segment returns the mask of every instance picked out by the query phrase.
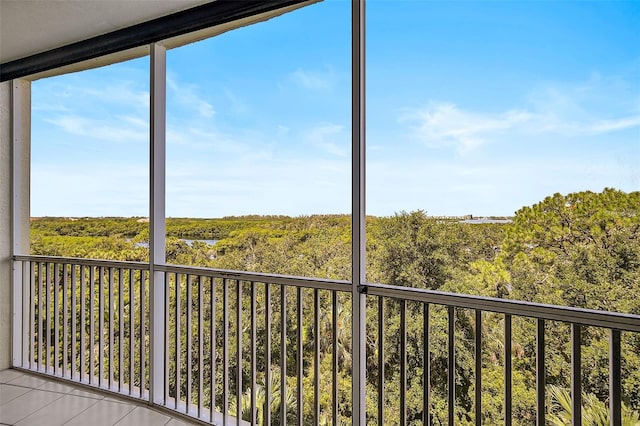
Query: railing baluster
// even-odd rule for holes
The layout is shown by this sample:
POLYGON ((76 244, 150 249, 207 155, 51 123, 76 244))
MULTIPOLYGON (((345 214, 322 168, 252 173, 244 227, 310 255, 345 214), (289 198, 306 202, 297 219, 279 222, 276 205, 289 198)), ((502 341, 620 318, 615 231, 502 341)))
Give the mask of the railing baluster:
POLYGON ((236 416, 239 424, 242 418, 242 343, 242 280, 236 280, 236 312, 237 310, 236 327, 237 331, 236 336, 237 340, 236 344, 237 348, 236 353, 236 399, 237 403, 236 405, 237 411, 236 416))
POLYGON ((42 322, 44 318, 42 311, 44 304, 44 272, 42 269, 42 263, 38 263, 38 331, 38 336, 36 340, 37 357, 36 360, 38 371, 42 368, 43 359, 42 352, 42 348, 44 344, 42 322))
POLYGON ((537 411, 536 422, 537 426, 546 426, 545 415, 546 410, 545 405, 546 374, 545 359, 545 321, 542 319, 538 319, 536 329, 536 399, 537 411))
POLYGON ((94 354, 95 338, 95 316, 94 309, 95 287, 95 268, 91 265, 89 270, 90 280, 90 298, 89 303, 90 325, 90 339, 89 356, 90 360, 89 383, 94 385, 95 367, 95 358, 94 354))
POLYGON ((77 366, 76 361, 77 351, 76 347, 77 339, 77 305, 76 307, 77 299, 76 295, 77 273, 76 271, 77 267, 75 264, 70 264, 71 272, 71 379, 77 379, 77 366))
POLYGON ((385 299, 382 297, 378 297, 378 424, 382 426, 385 422, 385 406, 386 402, 385 389, 385 328, 385 299))
POLYGON ((20 366, 23 368, 28 368, 30 364, 30 354, 32 349, 29 320, 30 320, 30 311, 32 303, 32 278, 30 274, 30 261, 20 261, 22 272, 21 278, 22 280, 22 302, 22 320, 21 347, 21 355, 20 366))
MULTIPOLYGON (((135 336, 135 294, 134 290, 135 274, 135 270, 131 270, 129 278, 129 361, 129 395, 133 395, 133 390, 135 381, 134 378, 134 372, 135 360, 134 356, 135 342, 134 334, 135 336)), ((168 317, 165 313, 166 322, 168 325, 168 317)), ((165 384, 169 380, 165 377, 165 384)), ((168 350, 164 353, 168 354, 168 350)), ((168 303, 164 306, 169 306, 168 303)), ((164 400, 166 404, 168 401, 164 400)))
POLYGON ((169 358, 171 341, 170 343, 170 320, 172 313, 168 310, 170 309, 171 277, 171 273, 164 273, 164 284, 165 288, 164 295, 165 299, 164 306, 164 316, 165 320, 164 329, 165 338, 164 342, 165 346, 166 361, 164 367, 164 402, 168 407, 170 398, 170 365, 171 363, 169 358))
POLYGON ((186 290, 186 319, 185 323, 186 345, 185 349, 186 351, 186 401, 185 412, 189 415, 192 398, 192 352, 193 348, 192 341, 192 275, 187 274, 185 278, 186 290))
POLYGON ((257 294, 255 282, 251 281, 251 286, 251 413, 250 420, 253 425, 257 424, 257 385, 256 381, 257 373, 257 346, 256 348, 257 333, 256 310, 257 294))
POLYGON ((43 314, 44 300, 44 291, 46 284, 46 268, 44 272, 43 269, 44 263, 39 263, 38 268, 38 305, 39 303, 38 312, 38 340, 37 345, 38 359, 37 357, 38 370, 40 371, 44 361, 43 352, 43 347, 45 343, 44 339, 43 330, 43 322, 45 318, 43 314))
POLYGON ((146 387, 146 356, 145 321, 146 317, 145 313, 146 307, 145 301, 146 287, 146 282, 145 271, 141 269, 140 278, 140 286, 139 290, 140 296, 140 325, 139 323, 140 331, 140 358, 139 362, 140 368, 140 397, 142 398, 144 395, 146 387))
POLYGON ((280 379, 281 379, 280 388, 280 423, 282 426, 286 426, 287 422, 287 415, 286 392, 287 387, 286 383, 287 373, 287 324, 286 301, 286 285, 281 285, 281 320, 280 324, 281 326, 280 367, 281 374, 280 379))
POLYGON ((174 274, 175 280, 175 305, 176 307, 175 312, 176 316, 175 325, 175 375, 176 379, 175 384, 176 388, 175 397, 175 409, 178 410, 179 406, 181 391, 181 335, 180 337, 181 331, 181 312, 180 308, 181 302, 181 295, 180 286, 181 277, 178 273, 174 274))
POLYGON ((67 264, 63 263, 62 265, 63 271, 63 294, 62 298, 63 306, 63 314, 62 339, 63 343, 62 354, 62 376, 67 377, 68 349, 68 332, 69 334, 68 325, 68 304, 67 300, 68 286, 68 277, 67 264))
POLYGON ((512 319, 511 315, 505 314, 504 339, 505 361, 505 370, 504 372, 505 376, 504 380, 505 392, 505 425, 510 426, 512 423, 512 319))
POLYGON ((271 331, 272 321, 271 292, 269 283, 265 282, 265 362, 265 397, 264 420, 265 425, 271 425, 271 331))
POLYGON ((242 364, 242 290, 242 280, 236 280, 236 303, 237 317, 236 321, 237 325, 237 331, 236 336, 237 340, 236 363, 236 401, 237 415, 236 413, 238 424, 242 419, 242 364))
POLYGON ((611 329, 610 331, 609 350, 609 395, 610 425, 613 426, 619 426, 622 424, 621 405, 622 394, 621 389, 621 334, 619 330, 611 329))
POLYGON ((228 305, 228 280, 223 278, 223 355, 223 425, 228 425, 229 397, 229 356, 229 352, 228 348, 229 344, 229 328, 228 305))
POLYGON ((571 388, 572 410, 572 426, 581 426, 582 422, 582 406, 581 383, 581 325, 574 323, 571 326, 571 360, 572 364, 571 373, 571 388))
POLYGON ((450 306, 448 308, 448 377, 447 381, 448 385, 448 425, 454 425, 455 401, 455 312, 454 307, 450 306))
POLYGON ((99 267, 99 284, 98 288, 99 294, 99 341, 98 362, 99 376, 98 380, 98 384, 101 388, 103 386, 104 368, 104 283, 104 267, 99 267))
POLYGON ((320 324, 319 320, 320 300, 319 290, 316 288, 314 291, 314 424, 320 424, 320 324))
POLYGON ((30 369, 35 369, 34 365, 36 360, 37 352, 35 352, 36 347, 35 328, 35 309, 36 285, 35 272, 36 266, 35 262, 29 262, 30 276, 30 287, 29 310, 29 344, 30 348, 29 353, 29 365, 30 369))
POLYGON ((332 422, 333 426, 337 426, 338 422, 338 389, 337 385, 338 367, 337 351, 338 341, 337 337, 338 307, 337 292, 332 290, 332 422))
POLYGON ((45 345, 45 372, 49 372, 50 368, 49 358, 50 356, 51 327, 50 306, 51 302, 50 291, 51 274, 50 270, 50 266, 48 263, 44 266, 46 267, 45 286, 46 284, 45 293, 45 305, 46 303, 45 312, 45 345))
POLYGON ((123 362, 124 352, 123 348, 124 332, 124 309, 123 286, 123 269, 119 267, 118 282, 118 300, 119 304, 118 323, 119 336, 118 343, 118 391, 122 393, 122 386, 124 378, 123 369, 123 362))
POLYGON ((52 282, 53 288, 53 312, 54 310, 53 319, 54 342, 53 357, 53 373, 57 376, 59 373, 60 368, 59 355, 59 334, 60 330, 59 323, 59 304, 60 300, 59 291, 59 277, 60 271, 59 269, 60 265, 56 262, 54 265, 54 273, 52 282))
MULTIPOLYGON (((86 281, 86 267, 80 264, 80 340, 79 351, 80 373, 80 381, 84 383, 86 374, 85 357, 85 345, 86 323, 86 304, 87 302, 85 280, 86 281)), ((92 303, 90 299, 88 303, 92 303)))
POLYGON ((406 300, 399 300, 400 308, 400 363, 400 424, 404 426, 407 422, 406 393, 407 386, 406 367, 407 362, 406 345, 407 341, 406 326, 406 300))
POLYGON ((198 417, 202 419, 203 411, 203 385, 204 375, 203 377, 204 355, 203 311, 204 303, 203 278, 200 274, 198 277, 198 398, 198 417))
POLYGON ((210 378, 210 420, 212 424, 214 422, 215 404, 216 399, 215 395, 217 379, 216 374, 216 363, 217 359, 216 340, 216 287, 214 278, 210 278, 210 371, 211 369, 210 378))
POLYGON ((475 384, 475 422, 476 426, 482 426, 482 310, 476 310, 475 313, 475 384))
POLYGON ((423 307, 423 425, 428 426, 430 425, 430 408, 431 404, 430 400, 431 386, 430 349, 430 305, 424 302, 423 307))
POLYGON ((302 333, 303 321, 303 301, 302 288, 298 286, 297 291, 297 358, 297 425, 302 426, 304 413, 303 406, 303 384, 302 382, 304 373, 303 370, 303 337, 302 333))
POLYGON ((114 268, 109 268, 108 275, 109 282, 108 293, 109 312, 108 335, 108 354, 109 358, 108 373, 108 385, 109 389, 113 389, 114 371, 114 346, 115 342, 114 329, 114 268))

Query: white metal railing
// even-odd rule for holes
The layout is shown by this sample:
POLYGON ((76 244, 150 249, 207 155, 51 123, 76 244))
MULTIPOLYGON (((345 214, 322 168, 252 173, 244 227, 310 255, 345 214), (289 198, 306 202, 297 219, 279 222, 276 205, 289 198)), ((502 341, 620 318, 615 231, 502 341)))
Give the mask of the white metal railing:
POLYGON ((22 298, 24 302, 22 329, 22 362, 21 367, 102 388, 142 399, 148 397, 148 284, 148 265, 142 263, 76 259, 36 256, 23 256, 16 259, 16 267, 22 270, 22 298))
MULTIPOLYGON (((223 424, 284 424, 338 424, 349 420, 352 410, 350 389, 340 389, 340 378, 354 375, 352 357, 352 287, 350 282, 171 265, 154 265, 164 284, 164 332, 157 336, 150 332, 149 264, 36 256, 15 256, 14 267, 21 272, 22 303, 22 340, 19 367, 145 400, 208 423, 223 424), (151 373, 149 350, 154 339, 160 339, 165 361, 160 372, 151 373), (154 375, 160 374, 164 385, 152 402, 149 391, 154 375)), ((384 425, 388 403, 399 404, 400 424, 409 423, 406 400, 409 378, 420 381, 423 389, 421 412, 411 414, 429 425, 433 419, 432 367, 435 339, 433 321, 435 310, 445 317, 447 421, 455 424, 456 392, 457 313, 467 312, 473 327, 475 424, 482 424, 482 324, 484 312, 501 316, 503 323, 504 373, 504 424, 511 425, 513 393, 512 318, 527 318, 536 323, 535 364, 537 425, 545 424, 546 402, 545 336, 552 324, 560 323, 571 329, 571 384, 573 424, 580 424, 582 375, 581 354, 583 329, 593 326, 609 332, 609 387, 610 417, 615 425, 621 417, 621 334, 640 332, 640 316, 375 284, 361 287, 367 298, 367 340, 361 350, 367 352, 367 390, 377 402, 377 412, 367 412, 368 421, 384 425), (385 394, 389 385, 387 369, 399 370, 399 401, 388 402, 385 394), (423 345, 418 358, 407 360, 407 335, 410 323, 416 339, 423 345), (388 348, 390 308, 393 312, 393 321, 399 321, 396 348, 388 348)))

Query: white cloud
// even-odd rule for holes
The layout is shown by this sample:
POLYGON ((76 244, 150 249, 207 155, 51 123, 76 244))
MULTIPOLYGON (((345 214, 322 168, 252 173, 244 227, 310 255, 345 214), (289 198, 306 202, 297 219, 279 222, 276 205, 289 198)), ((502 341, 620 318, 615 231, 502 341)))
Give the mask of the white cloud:
POLYGON ((622 130, 630 128, 639 127, 640 125, 640 115, 635 116, 611 120, 604 120, 596 123, 592 125, 591 130, 596 133, 603 133, 622 130))
POLYGON ((498 114, 485 114, 478 112, 463 110, 451 103, 436 103, 432 102, 425 108, 414 110, 400 117, 400 121, 409 123, 413 128, 419 138, 431 147, 454 146, 461 155, 480 146, 488 141, 495 134, 515 127, 531 121, 534 117, 530 112, 513 110, 498 114))
POLYGON ((626 87, 618 81, 614 84, 607 80, 598 79, 585 83, 566 87, 550 84, 532 91, 520 106, 500 112, 489 112, 465 109, 453 103, 429 101, 425 107, 409 109, 397 119, 402 124, 407 124, 415 137, 423 142, 429 147, 453 147, 461 156, 479 148, 486 144, 503 140, 507 137, 517 140, 526 140, 530 137, 544 134, 546 138, 583 137, 623 131, 640 127, 640 105, 622 89, 626 87))
POLYGON ((127 105, 129 107, 133 107, 145 110, 149 108, 149 101, 150 95, 147 90, 141 90, 131 81, 117 81, 108 83, 103 86, 93 87, 84 85, 74 86, 69 86, 68 90, 69 96, 77 98, 95 98, 94 102, 105 104, 127 105))
POLYGON ((307 89, 314 90, 324 90, 329 89, 333 86, 335 78, 335 74, 332 68, 328 67, 323 70, 307 70, 299 68, 291 74, 291 78, 298 84, 307 89))
POLYGON ((70 134, 96 140, 111 142, 145 142, 149 139, 148 125, 145 121, 137 117, 122 116, 118 117, 114 120, 99 120, 73 115, 65 115, 52 118, 44 119, 44 121, 53 125, 70 134))
POLYGON ((348 156, 350 146, 348 136, 345 134, 343 126, 332 123, 327 123, 312 128, 308 130, 305 137, 307 141, 313 145, 322 149, 329 154, 342 157, 348 156))
POLYGON ((166 83, 167 81, 167 86, 171 91, 173 96, 177 102, 194 110, 203 118, 212 118, 215 114, 215 110, 211 103, 210 103, 198 94, 199 89, 198 86, 191 84, 185 84, 177 82, 173 77, 167 76, 166 83))

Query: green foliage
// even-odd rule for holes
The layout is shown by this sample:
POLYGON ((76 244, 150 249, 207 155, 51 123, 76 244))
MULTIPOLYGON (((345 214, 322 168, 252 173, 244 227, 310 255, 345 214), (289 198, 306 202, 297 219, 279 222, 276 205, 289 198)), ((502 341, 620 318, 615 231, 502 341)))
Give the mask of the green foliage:
MULTIPOLYGON (((367 218, 367 281, 404 286, 640 314, 640 298, 628 296, 640 293, 640 192, 627 193, 607 188, 602 193, 582 192, 565 195, 555 194, 534 205, 520 209, 511 223, 471 224, 452 219, 432 218, 422 211, 367 218)), ((249 216, 214 219, 167 219, 167 263, 344 280, 351 279, 351 234, 349 215, 317 215, 292 218, 284 216, 249 216), (218 240, 215 245, 185 239, 218 240)), ((43 218, 32 221, 32 254, 142 261, 148 259, 148 224, 142 218, 43 218)), ((482 316, 482 330, 478 331, 473 312, 461 308, 455 311, 456 357, 456 425, 474 424, 475 335, 482 332, 483 424, 500 424, 504 416, 504 316, 485 312, 482 316)), ((400 303, 387 298, 383 327, 385 343, 386 425, 398 424, 400 393, 405 392, 409 424, 422 424, 424 351, 423 304, 406 302, 406 352, 408 367, 407 389, 400 389, 400 303)), ((312 294, 303 290, 304 387, 304 423, 313 423, 313 341, 320 339, 320 424, 330 423, 332 406, 332 302, 330 291, 319 292, 320 331, 314 329, 312 315, 307 314, 312 294)), ((535 321, 514 316, 512 343, 514 425, 529 425, 535 420, 535 321)), ((608 335, 605 329, 582 327, 583 388, 585 392, 584 424, 604 424, 608 394, 608 335)), ((553 424, 567 424, 566 393, 570 371, 569 325, 546 320, 546 365, 553 424)), ((430 306, 431 417, 434 424, 447 424, 447 311, 440 306, 430 306)), ((337 297, 338 421, 350 421, 351 303, 349 295, 337 297)), ((622 333, 622 380, 626 424, 637 425, 640 406, 640 334, 622 333)), ((367 417, 370 424, 377 423, 379 324, 377 298, 367 297, 367 417)), ((279 340, 272 336, 272 413, 279 413, 279 340)), ((295 352, 287 353, 287 401, 296 387, 295 352)), ((288 289, 286 312, 290 322, 297 314, 294 290, 288 289)), ((257 319, 257 343, 263 348, 266 334, 263 315, 257 319)), ((288 328, 285 338, 288 348, 294 348, 298 341, 295 327, 288 328)), ((182 313, 186 311, 186 284, 182 282, 179 293, 182 313)), ((179 385, 183 396, 186 389, 185 370, 181 384, 169 383, 172 396, 179 385)), ((245 293, 242 324, 248 324, 249 299, 245 293)), ((258 399, 264 399, 264 375, 258 377, 258 399)), ((266 305, 264 290, 259 290, 256 303, 261 310, 266 305)), ((273 285, 272 307, 279 306, 280 291, 273 285)), ((244 393, 239 397, 246 402, 249 377, 243 372, 244 393)), ((280 309, 274 309, 273 329, 279 329, 280 309)), ((217 309, 215 321, 219 329, 223 326, 222 309, 217 309)), ((294 416, 295 398, 288 402, 288 416, 294 416)), ((176 294, 170 294, 170 313, 176 306, 176 294)), ((221 369, 218 365, 216 387, 221 391, 221 369)), ((219 304, 222 297, 219 285, 213 297, 219 304)), ((260 354, 258 371, 268 368, 260 354)), ((223 347, 221 332, 217 334, 216 347, 223 347)), ((204 353, 209 355, 211 342, 205 341, 204 353)), ((189 332, 182 321, 182 339, 189 332)), ((186 342, 182 342, 182 358, 186 356, 186 342)), ((236 371, 233 355, 229 371, 236 371)), ((205 291, 204 301, 211 301, 211 295, 205 291)), ((237 403, 237 395, 231 394, 232 405, 237 403)), ((232 389, 238 378, 230 376, 232 389)), ((176 318, 169 318, 171 331, 176 318)))
MULTIPOLYGON (((572 424, 572 412, 571 395, 569 390, 555 386, 548 386, 548 392, 551 398, 551 413, 548 418, 552 426, 564 426, 572 424)), ((586 426, 610 426, 610 421, 609 409, 605 402, 600 400, 593 394, 582 392, 582 424, 586 426)), ((640 426, 640 415, 632 411, 628 406, 622 403, 622 426, 640 426)))

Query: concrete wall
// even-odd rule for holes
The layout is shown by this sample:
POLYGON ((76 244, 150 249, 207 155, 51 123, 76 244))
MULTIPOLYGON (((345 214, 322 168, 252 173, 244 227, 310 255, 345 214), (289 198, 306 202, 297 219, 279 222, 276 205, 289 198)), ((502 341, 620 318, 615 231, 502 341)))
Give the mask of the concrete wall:
POLYGON ((10 367, 11 361, 11 284, 12 266, 10 261, 11 251, 11 135, 11 117, 10 113, 11 99, 11 81, 0 83, 0 370, 10 367))

